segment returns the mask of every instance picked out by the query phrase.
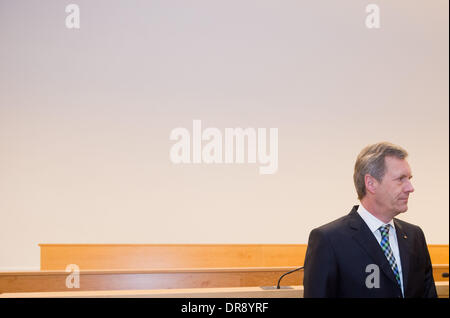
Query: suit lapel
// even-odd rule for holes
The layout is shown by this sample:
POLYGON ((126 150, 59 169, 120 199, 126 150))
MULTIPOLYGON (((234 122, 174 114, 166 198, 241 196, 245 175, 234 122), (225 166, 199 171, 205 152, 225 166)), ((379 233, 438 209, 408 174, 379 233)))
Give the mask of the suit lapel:
POLYGON ((410 266, 410 256, 411 250, 410 240, 408 236, 399 222, 394 218, 394 223, 395 225, 397 238, 399 249, 401 263, 402 271, 403 283, 405 294, 407 290, 408 277, 410 266))
POLYGON ((358 243, 367 253, 373 260, 375 264, 379 265, 381 269, 389 279, 390 279, 398 286, 395 276, 387 259, 374 235, 364 221, 359 215, 357 211, 357 205, 352 210, 349 215, 350 219, 349 221, 349 225, 354 231, 353 237, 358 243))

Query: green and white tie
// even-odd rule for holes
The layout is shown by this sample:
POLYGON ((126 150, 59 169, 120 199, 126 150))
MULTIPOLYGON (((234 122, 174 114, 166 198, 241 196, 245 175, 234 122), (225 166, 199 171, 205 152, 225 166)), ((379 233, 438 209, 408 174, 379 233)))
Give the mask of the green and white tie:
POLYGON ((380 244, 383 251, 388 260, 397 281, 401 287, 401 283, 400 276, 396 261, 389 243, 389 230, 390 226, 388 223, 387 225, 381 226, 379 229, 381 233, 381 240, 380 244))

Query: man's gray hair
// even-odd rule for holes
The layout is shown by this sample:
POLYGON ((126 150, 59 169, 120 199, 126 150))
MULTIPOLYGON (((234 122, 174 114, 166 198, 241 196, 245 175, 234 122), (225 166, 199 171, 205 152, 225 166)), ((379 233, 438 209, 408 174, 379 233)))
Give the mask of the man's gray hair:
POLYGON ((395 157, 399 159, 405 159, 408 155, 407 151, 402 148, 401 147, 388 142, 381 142, 372 145, 366 146, 359 154, 355 163, 353 178, 357 193, 360 200, 366 195, 365 178, 366 173, 370 175, 380 182, 384 176, 385 172, 385 157, 395 157))

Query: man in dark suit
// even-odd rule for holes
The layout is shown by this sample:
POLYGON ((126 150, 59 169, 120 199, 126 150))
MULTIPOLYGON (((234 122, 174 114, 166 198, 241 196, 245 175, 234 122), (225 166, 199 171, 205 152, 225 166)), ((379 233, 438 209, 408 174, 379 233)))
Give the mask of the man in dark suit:
POLYGON ((438 297, 432 273, 432 266, 424 234, 418 226, 393 218, 399 214, 407 211, 409 194, 414 191, 411 181, 411 170, 406 160, 407 152, 399 146, 384 142, 368 146, 361 151, 355 163, 354 182, 361 205, 355 205, 349 214, 311 231, 304 264, 304 297, 401 297, 438 297))

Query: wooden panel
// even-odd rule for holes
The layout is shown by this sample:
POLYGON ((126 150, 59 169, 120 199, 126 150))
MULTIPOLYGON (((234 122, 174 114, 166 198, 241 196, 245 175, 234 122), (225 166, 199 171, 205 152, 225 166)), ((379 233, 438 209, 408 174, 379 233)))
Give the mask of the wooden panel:
POLYGON ((442 281, 449 281, 449 277, 444 278, 442 275, 444 273, 449 273, 449 265, 447 264, 435 264, 437 265, 433 265, 433 277, 435 281, 435 282, 442 281))
POLYGON ((431 260, 433 264, 449 264, 449 245, 439 245, 435 244, 433 245, 428 245, 428 247, 430 254, 431 260))
MULTIPOLYGON (((227 268, 205 269, 182 269, 148 270, 136 271, 132 270, 86 271, 80 271, 80 290, 123 290, 146 289, 191 288, 270 286, 276 285, 279 277, 293 268, 282 268, 227 268)), ((38 272, 9 272, 0 273, 0 293, 23 292, 34 292, 65 291, 69 290, 65 284, 68 273, 64 271, 40 271, 38 272)), ((295 272, 283 278, 282 285, 293 285, 300 284, 303 280, 303 272, 295 272)))
POLYGON ((164 244, 160 245, 142 244, 40 244, 41 252, 41 270, 64 270, 68 264, 76 264, 82 270, 164 268, 203 268, 226 267, 277 267, 281 266, 298 267, 302 265, 306 251, 306 245, 285 244, 271 244, 267 245, 253 244, 237 244, 233 245, 215 244, 182 244, 176 245, 164 244))
MULTIPOLYGON (((122 269, 183 268, 245 267, 278 267, 282 266, 297 267, 303 265, 307 245, 303 244, 199 244, 93 244, 40 244, 41 252, 41 270, 64 270, 68 264, 77 264, 83 270, 122 269)), ((430 254, 433 264, 449 264, 449 250, 448 245, 429 245, 430 254)))

